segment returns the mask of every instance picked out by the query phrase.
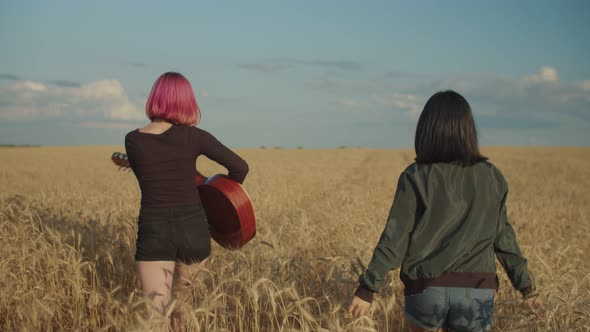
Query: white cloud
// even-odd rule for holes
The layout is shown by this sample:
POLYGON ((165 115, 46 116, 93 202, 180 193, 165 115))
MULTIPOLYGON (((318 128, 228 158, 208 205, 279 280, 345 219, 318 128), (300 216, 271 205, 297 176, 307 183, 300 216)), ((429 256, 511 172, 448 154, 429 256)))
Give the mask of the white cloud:
POLYGON ((557 68, 545 66, 541 68, 535 73, 515 78, 500 77, 489 75, 449 75, 443 79, 433 80, 417 85, 414 91, 425 98, 438 91, 452 89, 464 95, 468 100, 476 112, 490 116, 503 117, 507 120, 518 118, 541 119, 555 123, 574 120, 590 121, 590 81, 560 81, 557 68))
POLYGON ((590 80, 586 80, 579 83, 580 90, 581 89, 586 91, 590 91, 590 80))
POLYGON ((355 107, 353 108, 360 107, 366 107, 360 103, 359 102, 352 99, 346 98, 344 99, 340 99, 335 101, 336 104, 343 106, 350 107, 355 107))
POLYGON ((33 93, 38 92, 42 92, 46 90, 47 88, 44 84, 36 82, 24 80, 25 81, 16 81, 9 85, 8 90, 14 92, 29 92, 33 93))
POLYGON ((121 83, 116 80, 102 80, 83 84, 78 87, 48 86, 38 82, 28 81, 13 81, 6 85, 0 85, 0 119, 13 120, 21 120, 62 116, 85 116, 90 115, 103 117, 116 120, 126 120, 143 119, 145 116, 138 106, 130 101, 121 83))
POLYGON ((261 72, 266 73, 270 73, 294 68, 298 66, 308 66, 319 67, 327 69, 334 69, 348 71, 353 71, 361 69, 361 65, 359 62, 347 60, 323 60, 317 59, 313 60, 287 57, 278 57, 262 63, 248 63, 236 64, 239 68, 261 72))
POLYGON ((391 93, 383 93, 381 94, 373 93, 370 99, 371 104, 377 107, 383 108, 384 106, 388 110, 400 110, 410 116, 415 117, 420 114, 422 108, 422 104, 419 97, 415 94, 411 94, 398 92, 391 93))
POLYGON ((557 69, 552 67, 546 66, 539 69, 539 71, 533 74, 523 77, 521 80, 526 83, 552 82, 557 82, 559 81, 557 69))
POLYGON ((412 94, 394 93, 391 99, 391 103, 394 107, 405 110, 409 113, 409 115, 415 116, 419 115, 421 111, 422 105, 418 100, 417 95, 412 94))
POLYGON ((397 114, 402 114, 414 119, 418 117, 425 102, 436 92, 446 90, 455 90, 466 97, 476 114, 489 122, 493 118, 508 122, 516 122, 523 126, 537 124, 557 126, 566 123, 590 123, 590 80, 576 81, 564 81, 560 79, 557 68, 546 65, 533 73, 516 77, 503 77, 490 74, 470 73, 422 76, 409 83, 405 78, 389 77, 385 81, 367 80, 350 80, 349 85, 331 86, 329 92, 343 95, 334 104, 361 112, 364 119, 373 118, 377 120, 388 119, 397 114))
POLYGON ((88 128, 112 129, 133 129, 139 127, 139 125, 138 124, 123 122, 111 122, 91 121, 86 121, 76 124, 76 126, 88 128))
POLYGON ((357 100, 349 98, 340 99, 335 101, 337 105, 349 108, 353 108, 365 111, 373 111, 380 110, 376 113, 383 113, 383 111, 388 111, 392 110, 396 111, 400 111, 413 118, 418 116, 422 109, 422 104, 418 96, 414 94, 408 94, 396 92, 392 93, 386 93, 380 94, 374 93, 370 96, 360 100, 357 100))

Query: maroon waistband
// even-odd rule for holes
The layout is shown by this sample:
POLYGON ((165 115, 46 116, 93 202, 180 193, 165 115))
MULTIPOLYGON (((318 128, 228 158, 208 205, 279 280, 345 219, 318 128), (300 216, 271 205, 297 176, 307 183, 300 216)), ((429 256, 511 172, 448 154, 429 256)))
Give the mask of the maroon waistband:
POLYGON ((498 289, 498 281, 496 273, 468 272, 446 272, 436 278, 413 280, 402 278, 405 287, 404 292, 405 296, 420 293, 427 287, 458 287, 473 288, 498 289))

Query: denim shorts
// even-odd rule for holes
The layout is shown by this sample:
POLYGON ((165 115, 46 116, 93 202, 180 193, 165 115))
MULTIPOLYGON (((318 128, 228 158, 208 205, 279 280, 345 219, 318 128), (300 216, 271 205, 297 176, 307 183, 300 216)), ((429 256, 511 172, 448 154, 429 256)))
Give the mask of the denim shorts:
POLYGON ((135 257, 135 261, 176 261, 188 264, 199 262, 210 256, 211 250, 209 227, 204 209, 199 205, 159 208, 140 208, 138 220, 138 232, 135 257))
POLYGON ((406 318, 416 325, 429 330, 435 330, 441 327, 445 327, 453 331, 488 331, 492 329, 493 323, 493 314, 495 290, 491 289, 477 288, 445 287, 427 287, 423 292, 416 294, 405 296, 405 314, 406 318))

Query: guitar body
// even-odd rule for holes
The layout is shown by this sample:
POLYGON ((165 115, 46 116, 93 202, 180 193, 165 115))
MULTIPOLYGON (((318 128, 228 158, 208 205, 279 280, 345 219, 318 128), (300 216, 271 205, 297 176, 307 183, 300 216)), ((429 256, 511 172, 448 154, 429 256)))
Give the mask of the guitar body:
POLYGON ((232 180, 221 174, 217 174, 209 178, 204 182, 197 186, 202 204, 205 210, 210 228, 210 232, 211 236, 218 244, 227 249, 240 249, 250 241, 256 235, 255 214, 249 196, 240 184, 232 180))
MULTIPOLYGON (((235 250, 240 249, 250 241, 256 235, 255 213, 250 198, 247 193, 239 183, 232 180, 223 174, 218 174, 208 178, 197 171, 195 180, 202 204, 204 208, 210 228, 211 237, 221 246, 227 249, 235 250)), ((130 168, 128 159, 125 154, 115 152, 111 158, 114 164, 122 168, 130 168)))

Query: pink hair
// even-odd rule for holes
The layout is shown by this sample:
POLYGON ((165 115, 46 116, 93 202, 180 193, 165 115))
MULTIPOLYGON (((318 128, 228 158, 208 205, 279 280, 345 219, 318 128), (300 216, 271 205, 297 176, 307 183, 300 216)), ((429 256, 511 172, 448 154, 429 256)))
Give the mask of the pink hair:
POLYGON ((161 119, 180 125, 195 125, 200 122, 201 114, 195 98, 191 84, 184 76, 179 73, 173 72, 168 72, 161 75, 154 84, 151 91, 146 104, 146 114, 150 120, 161 119))

